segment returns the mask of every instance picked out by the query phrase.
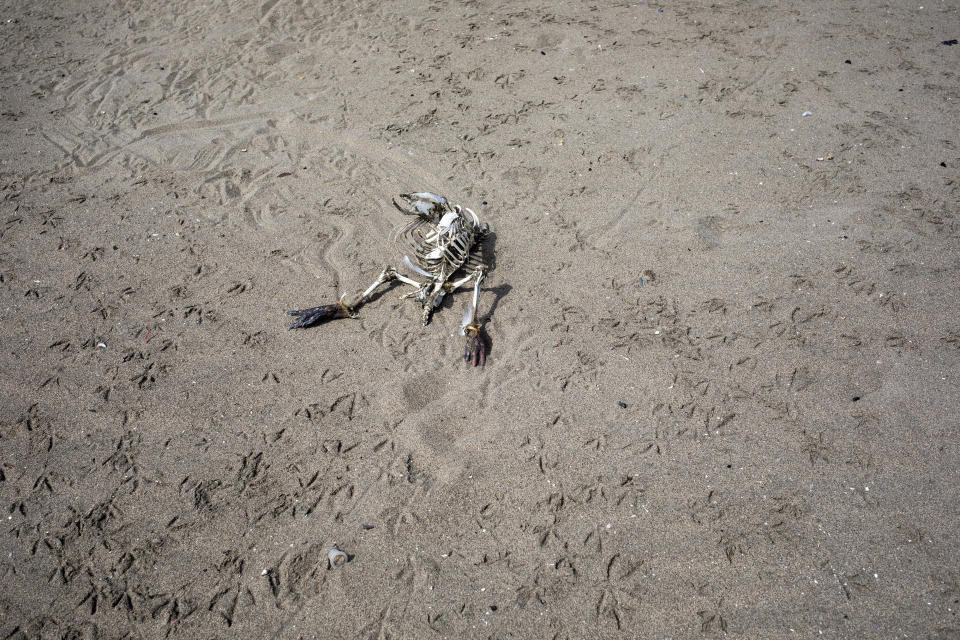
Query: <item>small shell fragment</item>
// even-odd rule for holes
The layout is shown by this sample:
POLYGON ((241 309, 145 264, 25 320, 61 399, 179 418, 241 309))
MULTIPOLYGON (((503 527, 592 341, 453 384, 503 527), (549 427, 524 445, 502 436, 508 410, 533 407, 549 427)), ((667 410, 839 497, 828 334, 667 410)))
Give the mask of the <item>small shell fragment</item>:
POLYGON ((329 569, 334 569, 342 566, 349 561, 348 555, 335 547, 328 552, 329 569))

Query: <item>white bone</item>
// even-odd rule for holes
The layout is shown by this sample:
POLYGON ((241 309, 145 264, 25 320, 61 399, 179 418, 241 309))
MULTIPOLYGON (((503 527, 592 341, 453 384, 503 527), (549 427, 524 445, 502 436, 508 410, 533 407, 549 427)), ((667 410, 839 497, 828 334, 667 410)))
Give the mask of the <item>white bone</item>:
POLYGON ((446 205, 448 200, 444 197, 433 193, 427 192, 415 192, 410 194, 410 195, 423 200, 429 200, 442 205, 446 205))
POLYGON ((419 200, 412 203, 413 208, 418 212, 425 215, 430 213, 433 208, 433 204, 422 200, 419 200))
POLYGON ((434 277, 430 273, 418 266, 413 263, 409 257, 410 256, 405 255, 403 259, 404 264, 412 270, 419 274, 431 279, 434 277))
POLYGON ((474 221, 475 226, 478 227, 480 226, 479 218, 478 217, 472 209, 468 208, 465 207, 465 209, 472 217, 474 221))
POLYGON ((442 233, 448 229, 454 222, 459 219, 460 215, 457 211, 452 211, 445 214, 437 225, 438 230, 442 233))
POLYGON ((466 327, 472 324, 474 320, 474 315, 475 309, 473 305, 470 305, 466 310, 462 319, 460 330, 460 335, 465 335, 465 331, 466 327))

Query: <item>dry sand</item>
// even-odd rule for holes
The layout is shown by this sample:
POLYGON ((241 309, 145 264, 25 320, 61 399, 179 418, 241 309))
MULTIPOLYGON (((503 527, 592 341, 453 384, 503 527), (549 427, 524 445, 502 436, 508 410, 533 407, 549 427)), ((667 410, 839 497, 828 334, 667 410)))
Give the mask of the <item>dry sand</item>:
POLYGON ((763 638, 957 638, 959 599, 960 217, 960 59, 958 2, 485 3, 481 2, 20 2, 5 0, 0 11, 0 161, 0 506, 0 638, 763 638), (329 302, 368 285, 395 253, 388 234, 403 218, 389 205, 392 194, 429 189, 475 209, 493 228, 496 263, 480 299, 493 347, 485 370, 464 367, 457 327, 470 294, 451 296, 424 329, 416 306, 390 290, 362 309, 361 318, 290 332, 284 310, 329 302), (335 546, 350 555, 346 565, 330 570, 326 554, 335 546))

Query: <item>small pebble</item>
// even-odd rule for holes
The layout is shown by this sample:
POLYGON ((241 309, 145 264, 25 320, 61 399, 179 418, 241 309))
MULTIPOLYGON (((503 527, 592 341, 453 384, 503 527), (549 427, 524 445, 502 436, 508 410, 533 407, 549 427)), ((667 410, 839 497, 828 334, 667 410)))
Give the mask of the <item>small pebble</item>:
POLYGON ((620 408, 626 409, 628 406, 625 402, 621 401, 618 401, 618 404, 620 408))

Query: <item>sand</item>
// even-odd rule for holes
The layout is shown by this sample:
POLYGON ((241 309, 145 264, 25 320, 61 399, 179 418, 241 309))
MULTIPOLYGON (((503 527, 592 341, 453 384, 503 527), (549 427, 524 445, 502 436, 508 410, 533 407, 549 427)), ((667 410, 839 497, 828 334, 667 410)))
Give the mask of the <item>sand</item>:
POLYGON ((7 2, 0 9, 0 518, 0 638, 954 638, 960 636, 960 421, 960 150, 960 59, 958 2, 650 3, 181 1, 177 2, 7 2), (491 226, 495 260, 479 301, 492 347, 484 369, 465 367, 458 328, 470 292, 449 296, 424 329, 417 304, 388 286, 353 319, 291 332, 285 310, 327 303, 367 287, 385 264, 400 264, 389 233, 403 221, 390 197, 411 190, 432 190, 473 209, 491 226), (349 555, 343 566, 328 566, 334 547, 349 555))

